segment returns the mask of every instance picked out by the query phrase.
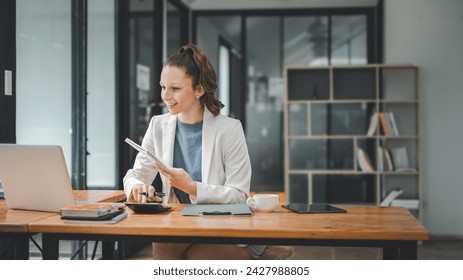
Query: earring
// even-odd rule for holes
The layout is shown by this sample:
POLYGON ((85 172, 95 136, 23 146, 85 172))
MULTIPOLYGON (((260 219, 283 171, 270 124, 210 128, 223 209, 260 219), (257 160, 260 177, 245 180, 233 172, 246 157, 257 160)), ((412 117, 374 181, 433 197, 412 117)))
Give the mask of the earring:
POLYGON ((197 95, 196 98, 197 99, 198 99, 202 96, 197 95))

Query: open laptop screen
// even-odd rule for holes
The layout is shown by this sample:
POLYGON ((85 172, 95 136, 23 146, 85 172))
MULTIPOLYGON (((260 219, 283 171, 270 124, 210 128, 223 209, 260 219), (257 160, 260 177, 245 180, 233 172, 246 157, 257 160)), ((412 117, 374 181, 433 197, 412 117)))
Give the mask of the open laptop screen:
POLYGON ((2 183, 7 204, 11 208, 18 209, 57 212, 62 208, 75 204, 75 200, 68 171, 66 165, 63 152, 60 146, 0 144, 0 179, 2 183))

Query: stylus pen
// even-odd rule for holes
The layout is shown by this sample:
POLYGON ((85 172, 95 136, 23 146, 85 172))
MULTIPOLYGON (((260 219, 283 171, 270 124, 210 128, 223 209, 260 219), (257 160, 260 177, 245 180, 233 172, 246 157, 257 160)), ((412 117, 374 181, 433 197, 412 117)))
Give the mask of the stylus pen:
MULTIPOLYGON (((161 197, 165 196, 165 193, 161 192, 155 192, 154 195, 157 196, 161 197)), ((147 192, 139 192, 139 195, 149 196, 149 193, 147 192)))

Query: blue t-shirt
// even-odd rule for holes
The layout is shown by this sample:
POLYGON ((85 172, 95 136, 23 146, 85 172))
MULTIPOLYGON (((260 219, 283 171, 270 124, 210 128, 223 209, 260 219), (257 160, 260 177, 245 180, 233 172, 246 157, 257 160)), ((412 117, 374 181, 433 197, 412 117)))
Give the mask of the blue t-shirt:
MULTIPOLYGON (((193 124, 182 123, 181 121, 177 120, 176 133, 175 138, 174 151, 173 166, 177 168, 183 168, 191 177, 195 182, 200 182, 202 177, 201 168, 202 158, 201 160, 202 150, 202 129, 203 121, 193 124)), ((188 194, 174 187, 174 191, 181 204, 182 203, 191 203, 191 201, 188 194)))

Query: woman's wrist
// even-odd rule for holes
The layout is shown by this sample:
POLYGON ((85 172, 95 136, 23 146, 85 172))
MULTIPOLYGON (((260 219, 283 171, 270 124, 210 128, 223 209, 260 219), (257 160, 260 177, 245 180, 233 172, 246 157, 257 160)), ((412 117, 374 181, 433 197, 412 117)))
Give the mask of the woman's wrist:
POLYGON ((194 196, 195 198, 197 195, 197 184, 196 182, 192 180, 192 183, 190 185, 190 191, 191 189, 190 195, 194 196))

